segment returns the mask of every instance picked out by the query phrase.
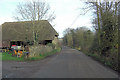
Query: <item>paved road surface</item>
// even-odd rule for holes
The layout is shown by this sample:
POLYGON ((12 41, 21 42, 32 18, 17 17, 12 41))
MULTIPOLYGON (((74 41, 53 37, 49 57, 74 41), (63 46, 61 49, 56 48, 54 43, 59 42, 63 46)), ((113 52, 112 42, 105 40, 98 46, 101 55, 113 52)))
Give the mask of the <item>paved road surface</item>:
POLYGON ((118 77, 117 73, 110 69, 106 67, 105 67, 96 61, 95 61, 89 57, 78 51, 74 49, 69 48, 64 46, 63 48, 62 46, 62 50, 61 52, 57 54, 40 61, 24 62, 7 61, 4 61, 3 64, 3 77, 12 78, 116 78, 118 77))

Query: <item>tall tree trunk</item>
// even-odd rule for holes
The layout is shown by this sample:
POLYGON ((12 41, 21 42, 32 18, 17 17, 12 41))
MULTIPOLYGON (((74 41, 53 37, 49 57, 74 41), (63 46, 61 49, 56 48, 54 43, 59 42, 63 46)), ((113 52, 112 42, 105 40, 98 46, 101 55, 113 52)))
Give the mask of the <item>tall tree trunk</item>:
POLYGON ((34 46, 36 44, 35 35, 35 19, 36 15, 35 10, 35 2, 33 2, 34 6, 33 19, 33 36, 34 46))
POLYGON ((101 40, 100 36, 101 32, 100 23, 100 18, 99 14, 100 16, 99 12, 99 8, 98 1, 96 0, 96 3, 97 13, 98 25, 98 40, 100 53, 101 55, 101 41, 100 38, 101 40))

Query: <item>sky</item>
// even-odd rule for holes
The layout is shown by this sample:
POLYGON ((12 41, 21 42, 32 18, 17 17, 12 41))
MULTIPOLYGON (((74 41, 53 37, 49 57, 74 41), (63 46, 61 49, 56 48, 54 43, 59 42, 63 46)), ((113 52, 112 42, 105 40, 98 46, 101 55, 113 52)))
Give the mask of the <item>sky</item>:
MULTIPOLYGON (((46 0, 47 4, 48 2, 51 8, 51 10, 55 12, 56 18, 53 23, 50 24, 55 24, 55 27, 54 25, 55 30, 59 33, 59 37, 63 37, 63 31, 68 28, 75 28, 85 26, 91 29, 92 29, 92 25, 91 22, 93 15, 92 17, 92 12, 90 11, 85 15, 79 15, 85 11, 80 9, 82 8, 87 5, 83 2, 83 0, 82 1, 78 0, 46 0)), ((15 10, 19 2, 23 2, 26 0, 0 0, 0 25, 4 23, 5 22, 13 22, 15 21, 13 17, 15 13, 15 10)))

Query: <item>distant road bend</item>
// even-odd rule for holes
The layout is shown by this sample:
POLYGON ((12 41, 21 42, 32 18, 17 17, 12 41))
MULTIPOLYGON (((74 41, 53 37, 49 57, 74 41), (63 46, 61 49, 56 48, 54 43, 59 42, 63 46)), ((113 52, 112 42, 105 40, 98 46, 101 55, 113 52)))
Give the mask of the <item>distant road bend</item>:
POLYGON ((37 61, 27 62, 23 62, 7 61, 3 61, 3 77, 12 78, 118 78, 118 74, 114 71, 102 65, 96 61, 87 56, 79 51, 76 50, 65 46, 63 46, 61 52, 55 55, 49 57, 43 60, 37 61), (21 75, 23 76, 20 76, 21 75))

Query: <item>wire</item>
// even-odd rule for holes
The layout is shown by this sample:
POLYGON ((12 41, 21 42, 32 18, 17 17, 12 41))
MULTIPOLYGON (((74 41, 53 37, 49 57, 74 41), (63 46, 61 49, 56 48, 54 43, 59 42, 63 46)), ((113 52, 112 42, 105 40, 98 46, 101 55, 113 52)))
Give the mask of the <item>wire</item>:
POLYGON ((76 22, 80 15, 80 14, 75 18, 70 26, 71 28, 75 22, 76 22))

